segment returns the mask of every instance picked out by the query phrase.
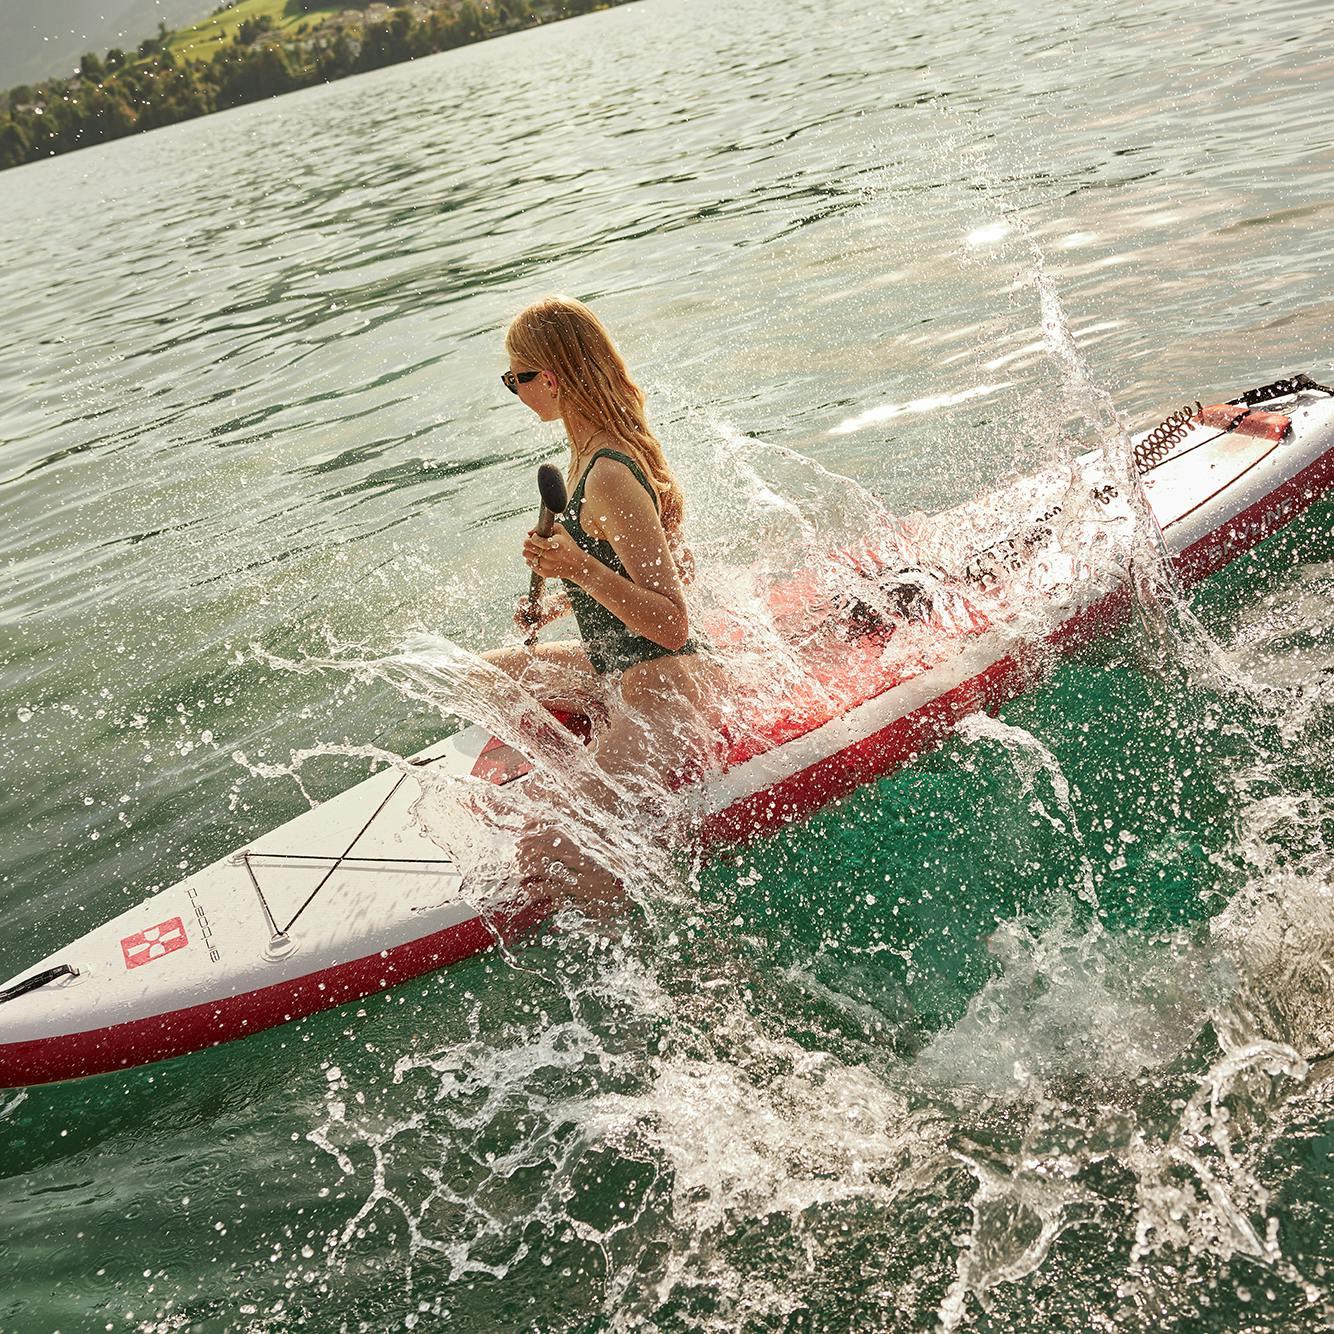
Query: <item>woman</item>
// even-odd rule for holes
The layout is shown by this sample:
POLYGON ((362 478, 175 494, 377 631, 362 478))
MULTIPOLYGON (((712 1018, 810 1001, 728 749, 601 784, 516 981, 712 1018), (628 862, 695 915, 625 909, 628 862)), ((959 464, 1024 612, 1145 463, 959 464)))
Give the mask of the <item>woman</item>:
MULTIPOLYGON (((540 421, 562 420, 570 448, 567 508, 548 539, 529 531, 522 555, 532 572, 564 582, 565 594, 545 601, 537 626, 573 611, 581 639, 493 650, 485 657, 513 677, 540 680, 551 667, 576 680, 576 694, 602 696, 608 720, 593 742, 594 758, 609 783, 594 791, 534 792, 587 818, 589 802, 605 807, 612 793, 663 791, 667 772, 703 757, 709 732, 704 717, 716 684, 715 669, 692 636, 683 587, 691 562, 682 539, 683 494, 646 419, 644 398, 602 323, 586 305, 574 300, 550 296, 520 311, 505 335, 509 366, 501 380, 540 421)), ((556 829, 532 831, 520 844, 521 873, 557 897, 603 902, 615 891, 616 877, 592 861, 556 829), (570 872, 564 894, 551 885, 554 861, 570 872)), ((526 598, 515 617, 522 631, 534 628, 526 598)))

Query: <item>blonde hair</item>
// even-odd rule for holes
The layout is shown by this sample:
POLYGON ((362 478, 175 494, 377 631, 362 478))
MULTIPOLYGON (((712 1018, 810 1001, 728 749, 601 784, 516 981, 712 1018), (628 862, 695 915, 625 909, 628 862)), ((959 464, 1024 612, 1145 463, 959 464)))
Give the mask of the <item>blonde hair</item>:
POLYGON ((663 447, 647 423, 644 394, 633 379, 603 323, 585 304, 571 298, 548 296, 528 306, 512 320, 504 341, 509 356, 525 366, 554 373, 559 384, 562 415, 572 412, 595 424, 644 469, 657 494, 661 523, 675 554, 679 549, 683 510, 683 493, 666 460, 663 447))

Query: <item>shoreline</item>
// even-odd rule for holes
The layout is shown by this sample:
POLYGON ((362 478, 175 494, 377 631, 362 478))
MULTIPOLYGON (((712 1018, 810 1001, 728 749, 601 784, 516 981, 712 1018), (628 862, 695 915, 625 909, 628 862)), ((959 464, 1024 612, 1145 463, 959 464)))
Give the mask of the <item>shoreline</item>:
MULTIPOLYGON (((394 65, 625 4, 633 0, 567 0, 559 5, 541 0, 508 0, 480 9, 474 0, 422 2, 392 8, 380 3, 312 8, 293 27, 290 0, 267 7, 255 0, 244 1, 174 33, 160 25, 158 36, 146 38, 132 56, 115 47, 102 57, 86 54, 75 76, 5 89, 0 117, 0 171, 394 65), (185 40, 234 13, 238 19, 230 39, 207 57, 181 57, 173 48, 190 49, 207 39, 185 40), (288 19, 286 28, 273 25, 274 12, 288 19), (242 19, 235 11, 256 11, 242 19)), ((227 35, 220 25, 215 43, 227 35)))

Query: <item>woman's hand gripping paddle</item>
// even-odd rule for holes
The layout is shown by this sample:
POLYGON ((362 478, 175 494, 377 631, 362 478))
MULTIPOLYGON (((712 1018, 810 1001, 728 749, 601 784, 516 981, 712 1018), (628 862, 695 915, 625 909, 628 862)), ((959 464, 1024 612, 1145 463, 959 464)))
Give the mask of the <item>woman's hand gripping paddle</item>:
MULTIPOLYGON (((538 472, 538 487, 542 502, 535 531, 539 537, 546 538, 550 536, 556 517, 564 511, 568 500, 565 480, 558 468, 549 463, 540 465, 538 472)), ((526 645, 531 646, 536 642, 540 620, 540 601, 545 580, 540 574, 533 572, 530 583, 528 617, 532 626, 525 639, 526 645)))

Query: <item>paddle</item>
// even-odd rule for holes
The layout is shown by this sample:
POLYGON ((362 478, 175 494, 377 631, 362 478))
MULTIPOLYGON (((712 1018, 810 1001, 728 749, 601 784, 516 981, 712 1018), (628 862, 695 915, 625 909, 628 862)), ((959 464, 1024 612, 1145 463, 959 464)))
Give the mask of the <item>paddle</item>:
MULTIPOLYGON (((537 536, 545 538, 550 536, 556 518, 565 508, 568 500, 565 480, 558 468, 549 463, 541 464, 538 471, 538 487, 542 502, 536 527, 537 536)), ((536 642, 541 595, 545 579, 539 573, 533 572, 530 583, 528 615, 532 623, 532 628, 524 641, 529 647, 536 642)))

